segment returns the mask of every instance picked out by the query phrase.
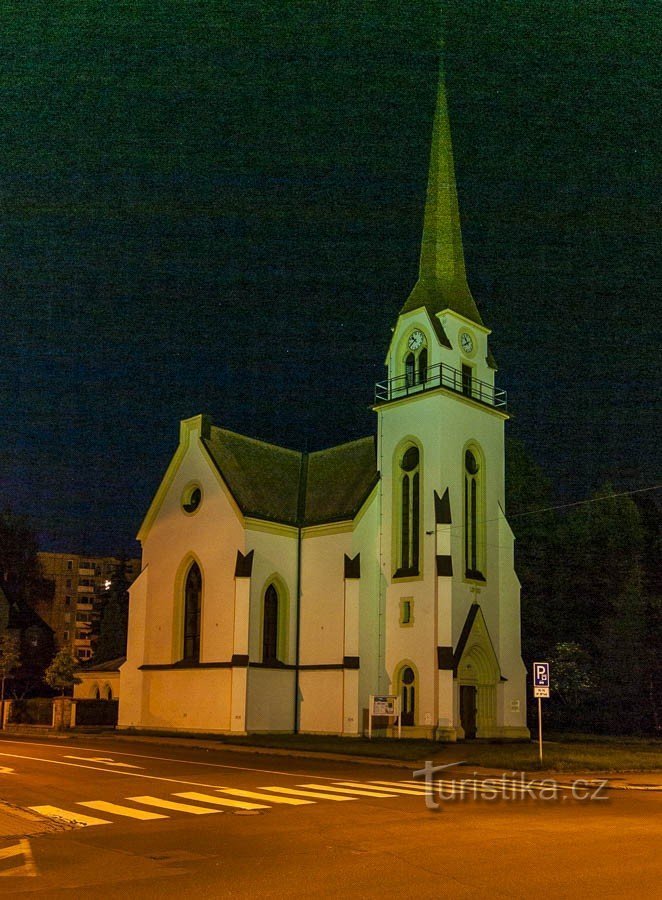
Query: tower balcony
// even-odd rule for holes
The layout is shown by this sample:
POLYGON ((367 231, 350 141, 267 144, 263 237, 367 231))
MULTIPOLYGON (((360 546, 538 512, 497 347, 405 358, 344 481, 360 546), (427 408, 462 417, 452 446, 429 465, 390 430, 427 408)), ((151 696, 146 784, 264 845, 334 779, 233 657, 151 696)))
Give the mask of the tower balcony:
POLYGON ((378 405, 441 388, 451 391, 484 405, 505 411, 507 404, 507 392, 476 378, 466 370, 459 370, 444 363, 428 367, 424 373, 410 372, 376 383, 375 388, 375 405, 378 405))

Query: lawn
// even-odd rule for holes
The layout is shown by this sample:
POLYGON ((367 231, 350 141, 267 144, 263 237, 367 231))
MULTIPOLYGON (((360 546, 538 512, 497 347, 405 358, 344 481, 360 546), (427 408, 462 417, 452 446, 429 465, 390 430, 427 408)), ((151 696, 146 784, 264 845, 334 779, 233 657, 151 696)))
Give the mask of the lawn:
MULTIPOLYGON (((347 738, 329 736, 272 734, 242 736, 196 735, 190 737, 192 744, 196 739, 213 740, 220 744, 315 753, 329 753, 406 761, 416 764, 428 758, 436 763, 463 761, 469 765, 508 770, 534 771, 539 769, 537 742, 499 742, 477 741, 443 744, 426 740, 347 738)), ((543 744, 545 770, 560 772, 589 772, 662 771, 662 740, 651 738, 628 738, 571 734, 550 734, 543 744)), ((185 737, 180 732, 172 736, 185 737)))

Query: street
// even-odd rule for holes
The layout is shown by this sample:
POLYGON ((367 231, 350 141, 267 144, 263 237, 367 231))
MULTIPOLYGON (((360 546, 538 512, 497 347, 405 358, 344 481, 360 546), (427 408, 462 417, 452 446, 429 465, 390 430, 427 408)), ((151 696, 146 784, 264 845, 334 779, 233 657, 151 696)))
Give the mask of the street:
POLYGON ((383 765, 170 745, 155 742, 77 737, 68 741, 15 736, 0 738, 0 799, 40 816, 48 831, 0 838, 0 896, 32 892, 44 897, 64 897, 86 889, 99 897, 350 897, 534 897, 547 893, 556 898, 655 896, 662 880, 662 792, 604 790, 594 799, 575 799, 567 786, 553 798, 519 788, 511 778, 498 794, 473 781, 471 768, 456 768, 438 775, 443 793, 436 810, 428 808, 424 782, 411 779, 411 770, 383 765), (450 779, 468 779, 463 796, 450 788, 450 779))

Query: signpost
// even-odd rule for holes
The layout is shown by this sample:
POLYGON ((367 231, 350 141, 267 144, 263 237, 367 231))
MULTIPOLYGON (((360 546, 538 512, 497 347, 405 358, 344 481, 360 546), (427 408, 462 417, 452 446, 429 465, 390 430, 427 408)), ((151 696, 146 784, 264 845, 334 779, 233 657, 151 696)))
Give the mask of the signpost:
POLYGON ((533 662, 533 680, 534 698, 538 698, 538 729, 539 751, 539 760, 542 765, 543 759, 542 730, 542 709, 541 698, 550 698, 550 666, 548 662, 533 662))
POLYGON ((401 738, 400 697, 393 695, 370 695, 369 699, 368 722, 368 738, 371 739, 372 735, 372 721, 373 717, 387 717, 397 719, 398 725, 398 737, 401 738))

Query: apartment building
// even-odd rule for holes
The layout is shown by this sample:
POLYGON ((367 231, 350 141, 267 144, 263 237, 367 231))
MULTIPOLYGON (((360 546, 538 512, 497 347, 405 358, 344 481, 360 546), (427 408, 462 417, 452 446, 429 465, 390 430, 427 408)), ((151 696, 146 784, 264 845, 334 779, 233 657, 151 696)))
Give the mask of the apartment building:
MULTIPOLYGON (((38 556, 44 578, 52 583, 53 587, 49 597, 45 595, 36 605, 36 610, 53 630, 58 647, 69 646, 73 654, 81 660, 88 660, 93 654, 93 641, 98 637, 100 616, 106 593, 110 586, 112 575, 121 561, 118 557, 101 557, 68 553, 39 552, 38 556)), ((125 560, 126 579, 131 583, 140 573, 141 563, 139 558, 125 560)))

